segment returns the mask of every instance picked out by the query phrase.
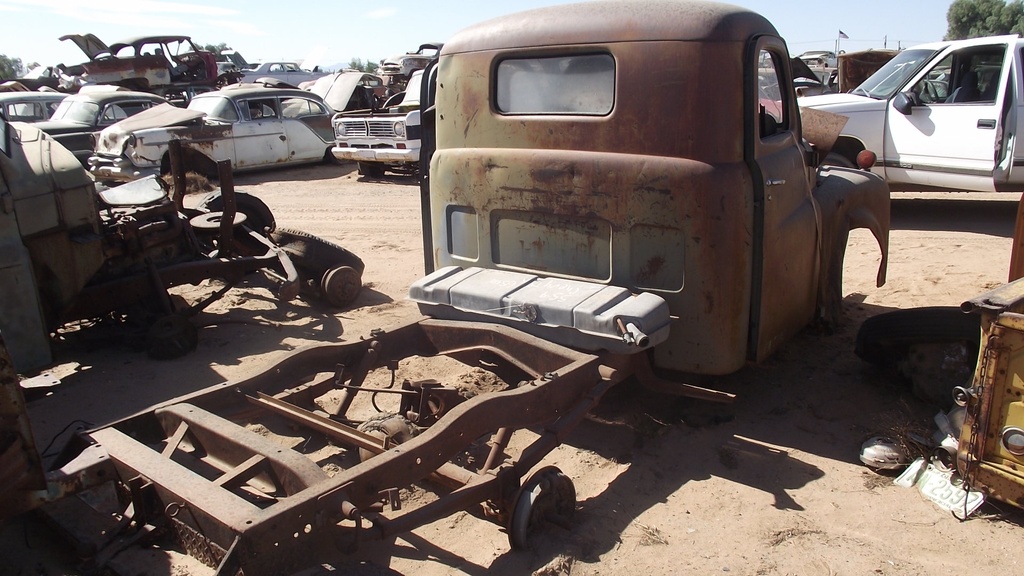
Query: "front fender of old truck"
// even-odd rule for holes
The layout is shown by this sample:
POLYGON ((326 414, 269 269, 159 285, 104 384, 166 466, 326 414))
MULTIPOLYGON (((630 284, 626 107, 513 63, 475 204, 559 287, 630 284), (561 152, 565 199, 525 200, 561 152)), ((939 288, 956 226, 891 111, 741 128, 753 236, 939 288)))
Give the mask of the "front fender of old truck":
POLYGON ((59 314, 76 296, 104 261, 94 182, 71 152, 29 124, 3 124, 6 145, 0 157, 2 207, 0 211, 0 246, 4 246, 0 260, 0 329, 5 333, 15 368, 21 373, 42 367, 50 361, 49 332, 59 321, 59 314))
POLYGON ((876 286, 882 286, 885 282, 890 224, 890 195, 888 186, 882 178, 870 172, 831 166, 819 169, 813 194, 821 216, 820 252, 821 256, 821 274, 819 278, 818 303, 818 317, 827 324, 836 324, 841 311, 843 263, 850 231, 859 228, 868 229, 877 241, 881 254, 876 279, 876 286))

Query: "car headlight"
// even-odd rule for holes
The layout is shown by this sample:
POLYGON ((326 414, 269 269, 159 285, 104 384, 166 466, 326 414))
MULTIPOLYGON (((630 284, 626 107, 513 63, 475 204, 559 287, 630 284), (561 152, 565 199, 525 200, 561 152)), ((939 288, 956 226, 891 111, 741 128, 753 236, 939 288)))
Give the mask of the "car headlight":
POLYGON ((406 129, 404 121, 399 121, 394 123, 394 132, 397 137, 404 138, 406 137, 406 129))
POLYGON ((1018 427, 1007 427, 1003 429, 1001 439, 1002 445, 1006 451, 1016 456, 1024 456, 1024 430, 1018 427))

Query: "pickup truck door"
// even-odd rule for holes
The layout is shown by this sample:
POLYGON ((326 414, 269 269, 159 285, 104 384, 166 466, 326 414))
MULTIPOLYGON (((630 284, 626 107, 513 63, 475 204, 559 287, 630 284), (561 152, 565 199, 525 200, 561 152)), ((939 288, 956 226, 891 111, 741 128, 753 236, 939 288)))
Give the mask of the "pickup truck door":
POLYGON ((1012 62, 1004 92, 1002 129, 996 149, 996 166, 994 172, 995 186, 997 190, 1017 191, 1024 188, 1024 145, 1016 146, 1018 139, 1024 135, 1024 78, 1021 73, 1024 68, 1024 42, 1019 42, 1014 45, 1012 52, 1012 62))
POLYGON ((750 95, 748 141, 752 138, 754 203, 753 270, 750 341, 747 349, 751 360, 760 361, 812 320, 815 311, 818 268, 819 220, 809 185, 789 60, 785 46, 776 38, 762 36, 750 67, 755 93, 750 95))
POLYGON ((948 98, 911 108, 910 114, 903 114, 895 108, 896 99, 890 99, 887 106, 884 151, 886 179, 894 183, 908 183, 915 186, 978 191, 995 191, 995 153, 997 141, 1002 133, 1006 115, 1003 105, 1007 96, 1007 85, 1014 57, 1013 42, 1002 39, 972 45, 954 50, 932 62, 928 68, 918 75, 917 79, 945 77, 948 83, 948 98), (965 98, 957 95, 967 93, 973 93, 965 98))
POLYGON ((234 124, 233 131, 235 156, 233 160, 236 168, 256 167, 285 162, 288 158, 288 149, 287 138, 276 98, 259 98, 241 102, 242 120, 234 124))

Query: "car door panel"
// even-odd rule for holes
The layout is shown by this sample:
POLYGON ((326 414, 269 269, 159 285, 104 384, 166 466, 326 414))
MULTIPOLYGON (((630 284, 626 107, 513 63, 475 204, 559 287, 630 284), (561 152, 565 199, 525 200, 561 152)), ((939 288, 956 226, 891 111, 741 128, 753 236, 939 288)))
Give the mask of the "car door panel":
POLYGON ((277 117, 254 118, 250 117, 236 123, 234 129, 235 151, 234 166, 239 169, 271 165, 288 161, 288 150, 287 137, 284 125, 281 119, 277 117))
POLYGON ((1004 114, 1002 134, 996 134, 999 139, 996 151, 996 165, 994 175, 996 190, 1018 191, 1024 188, 1024 146, 1018 144, 1017 140, 1024 134, 1024 71, 1024 43, 1017 43, 1012 53, 1012 64, 1004 91, 1002 113, 1004 114))
MULTIPOLYGON (((774 120, 761 118, 755 121, 753 153, 756 166, 754 187, 760 189, 761 221, 761 239, 754 242, 762 248, 755 280, 761 284, 753 290, 754 295, 750 352, 753 360, 758 361, 769 355, 813 317, 816 299, 818 264, 818 217, 806 178, 806 167, 797 128, 799 119, 792 92, 784 90, 777 94, 781 99, 775 107, 784 120, 780 125, 774 126, 774 120)), ((778 88, 792 86, 785 48, 767 42, 761 47, 772 54, 778 88)), ((758 107, 770 108, 772 96, 758 92, 758 107)), ((761 68, 757 82, 761 82, 767 69, 761 68)))
MULTIPOLYGON (((886 113, 887 128, 885 138, 886 177, 892 181, 912 183, 918 185, 981 191, 994 191, 995 149, 1005 116, 1003 109, 1005 90, 996 89, 991 101, 944 102, 912 107, 910 114, 904 114, 895 109, 895 99, 889 102, 886 113)), ((1004 50, 998 78, 999 85, 1005 88, 1014 55, 1004 42, 980 48, 1000 49, 1004 50)), ((947 58, 940 58, 933 66, 941 66, 947 58)), ((979 46, 959 51, 978 50, 979 46)))

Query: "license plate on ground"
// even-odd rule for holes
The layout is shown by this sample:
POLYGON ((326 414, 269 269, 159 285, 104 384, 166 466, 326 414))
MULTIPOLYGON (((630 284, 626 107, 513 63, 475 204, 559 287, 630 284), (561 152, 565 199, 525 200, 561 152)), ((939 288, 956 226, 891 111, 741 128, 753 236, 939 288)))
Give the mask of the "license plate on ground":
POLYGON ((984 501, 984 493, 974 490, 967 492, 958 478, 954 481, 952 471, 943 470, 927 462, 922 458, 918 458, 895 480, 896 484, 906 487, 916 486, 922 495, 937 504, 940 508, 950 511, 959 519, 964 519, 978 509, 984 501))

